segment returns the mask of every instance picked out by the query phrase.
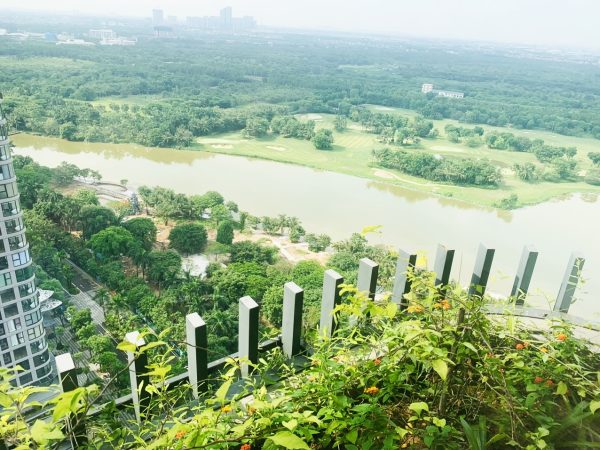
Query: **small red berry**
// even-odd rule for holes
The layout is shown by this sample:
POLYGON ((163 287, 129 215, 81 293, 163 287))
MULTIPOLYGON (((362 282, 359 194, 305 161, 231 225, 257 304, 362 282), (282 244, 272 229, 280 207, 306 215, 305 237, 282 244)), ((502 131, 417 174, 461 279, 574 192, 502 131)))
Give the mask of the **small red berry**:
POLYGON ((534 383, 538 384, 543 382, 545 380, 542 377, 538 376, 536 376, 534 380, 534 383))

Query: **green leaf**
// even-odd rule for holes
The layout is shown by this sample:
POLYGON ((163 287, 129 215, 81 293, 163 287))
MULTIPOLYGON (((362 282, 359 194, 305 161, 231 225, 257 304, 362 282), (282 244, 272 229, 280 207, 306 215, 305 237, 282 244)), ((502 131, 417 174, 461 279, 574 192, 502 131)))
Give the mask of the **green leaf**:
POLYGON ((432 422, 433 420, 434 425, 440 428, 443 428, 446 424, 446 419, 440 419, 436 417, 433 417, 432 422))
POLYGON ((281 431, 267 439, 270 440, 275 444, 284 447, 285 449, 289 449, 310 450, 306 443, 300 438, 289 431, 281 431))
POLYGON ((438 374, 443 380, 445 380, 448 374, 448 367, 447 363, 443 360, 441 359, 437 359, 432 362, 432 367, 438 374))
POLYGON ((418 415, 420 416, 423 410, 424 411, 429 411, 429 408, 427 403, 423 402, 414 402, 409 405, 409 409, 413 411, 418 415))
POLYGON ((345 435, 346 439, 353 444, 355 444, 358 436, 358 431, 355 429, 353 429, 345 435))
POLYGON ((292 431, 297 427, 298 423, 299 422, 295 419, 291 419, 290 421, 283 421, 282 424, 285 427, 291 431, 292 431))
POLYGON ((161 341, 154 341, 156 342, 151 342, 141 347, 140 348, 140 352, 144 352, 156 347, 164 345, 168 345, 165 342, 161 341))
POLYGON ((461 342, 461 344, 471 350, 475 353, 479 353, 478 352, 474 345, 468 342, 461 342))
POLYGON ((215 397, 219 402, 223 403, 225 400, 227 394, 232 384, 232 380, 228 380, 223 383, 215 393, 215 397))
POLYGON ((4 392, 0 392, 0 406, 6 408, 10 407, 13 403, 13 401, 11 397, 5 393, 4 392))
POLYGON ((134 353, 136 350, 136 345, 130 342, 125 341, 121 341, 117 346, 117 349, 126 352, 134 353))
POLYGON ((596 410, 600 409, 600 400, 594 400, 596 401, 591 401, 589 407, 591 412, 595 414, 596 410))
POLYGON ((556 394, 560 395, 564 395, 566 394, 568 390, 567 385, 563 382, 562 381, 558 383, 556 391, 556 394))
POLYGON ((50 440, 62 439, 64 437, 63 433, 59 429, 48 424, 43 421, 38 419, 31 428, 31 436, 34 441, 39 444, 43 444, 50 440))
POLYGON ((395 303, 391 302, 387 304, 385 309, 386 313, 386 316, 389 318, 394 318, 396 314, 398 309, 398 305, 395 303))

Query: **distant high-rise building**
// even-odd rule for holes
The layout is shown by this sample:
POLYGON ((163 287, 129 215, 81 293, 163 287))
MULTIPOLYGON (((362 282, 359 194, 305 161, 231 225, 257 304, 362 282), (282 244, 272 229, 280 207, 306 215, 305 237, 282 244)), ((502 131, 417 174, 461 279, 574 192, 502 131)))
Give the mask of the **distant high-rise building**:
POLYGON ((220 22, 221 28, 226 29, 231 29, 232 27, 232 7, 229 6, 222 9, 221 8, 220 15, 220 22))
POLYGON ((14 383, 21 386, 39 382, 47 378, 53 372, 40 309, 39 291, 36 286, 34 271, 25 234, 25 230, 9 142, 7 121, 2 112, 2 97, 0 93, 0 366, 5 367, 19 366, 24 370, 17 374, 14 383))
POLYGON ((100 40, 116 39, 117 37, 117 33, 116 33, 111 29, 90 29, 88 33, 88 34, 91 38, 102 39, 100 40))
POLYGON ((171 15, 170 14, 167 18, 167 22, 170 24, 176 24, 177 22, 177 16, 171 15))
POLYGON ((162 9, 154 9, 153 11, 152 9, 153 24, 158 25, 159 25, 163 24, 164 20, 164 13, 162 9))

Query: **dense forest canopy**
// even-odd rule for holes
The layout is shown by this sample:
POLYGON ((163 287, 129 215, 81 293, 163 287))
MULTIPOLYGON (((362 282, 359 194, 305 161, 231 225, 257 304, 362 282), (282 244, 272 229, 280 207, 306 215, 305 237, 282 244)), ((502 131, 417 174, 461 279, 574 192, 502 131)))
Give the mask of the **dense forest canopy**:
POLYGON ((271 121, 273 116, 300 113, 333 113, 348 117, 354 105, 375 104, 414 110, 428 119, 452 118, 467 123, 550 130, 561 134, 600 137, 600 80, 596 65, 510 55, 489 47, 483 50, 457 44, 424 43, 361 37, 257 33, 242 36, 201 34, 196 36, 162 40, 142 37, 135 47, 82 46, 58 46, 48 42, 2 40, 0 51, 0 84, 8 99, 7 106, 13 129, 59 136, 72 140, 123 142, 179 147, 189 145, 194 136, 244 129, 251 123, 250 132, 260 133, 265 119, 271 121), (420 88, 427 81, 440 88, 465 92, 465 99, 440 98, 433 94, 422 94, 420 88))

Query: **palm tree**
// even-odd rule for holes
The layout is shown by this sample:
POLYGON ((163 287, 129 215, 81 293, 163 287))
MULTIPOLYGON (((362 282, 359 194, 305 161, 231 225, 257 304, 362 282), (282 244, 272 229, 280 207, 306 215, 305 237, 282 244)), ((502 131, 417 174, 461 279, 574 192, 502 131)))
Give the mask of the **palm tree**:
POLYGON ((93 298, 93 299, 101 307, 104 315, 106 316, 106 309, 111 299, 111 297, 109 291, 105 288, 100 288, 95 294, 93 298))

